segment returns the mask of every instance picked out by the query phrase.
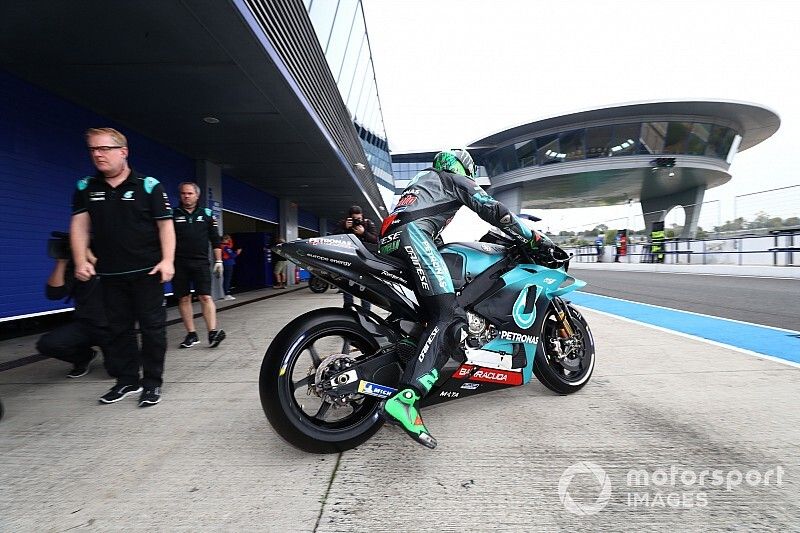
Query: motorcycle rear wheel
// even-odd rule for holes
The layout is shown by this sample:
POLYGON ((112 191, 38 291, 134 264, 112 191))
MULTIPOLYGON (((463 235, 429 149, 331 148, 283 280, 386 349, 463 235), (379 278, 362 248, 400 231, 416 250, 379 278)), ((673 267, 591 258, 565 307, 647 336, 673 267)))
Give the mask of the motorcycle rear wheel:
POLYGON ((379 347, 376 341, 359 323, 353 312, 338 308, 324 308, 302 315, 283 328, 269 346, 262 363, 259 382, 261 403, 268 420, 279 435, 293 446, 311 453, 335 453, 354 448, 369 439, 384 424, 379 412, 379 400, 366 395, 343 406, 337 406, 310 391, 309 385, 314 383, 314 371, 331 355, 343 355, 354 360, 377 351, 379 347))
POLYGON ((555 314, 556 312, 552 304, 548 309, 543 325, 541 346, 537 350, 533 369, 533 373, 542 384, 549 389, 559 394, 570 394, 578 391, 588 382, 594 369, 595 361, 595 347, 593 337, 587 322, 577 309, 566 303, 575 332, 574 340, 575 344, 574 351, 567 360, 563 358, 559 359, 559 355, 551 343, 551 339, 559 339, 558 330, 560 326, 555 314))

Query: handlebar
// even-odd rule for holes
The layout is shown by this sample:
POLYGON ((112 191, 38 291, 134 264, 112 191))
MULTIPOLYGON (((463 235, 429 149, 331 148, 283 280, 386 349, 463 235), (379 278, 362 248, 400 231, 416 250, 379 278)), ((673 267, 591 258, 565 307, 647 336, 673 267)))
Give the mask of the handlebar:
POLYGON ((544 246, 538 250, 532 250, 527 243, 516 243, 515 248, 526 261, 544 266, 548 268, 558 268, 564 265, 565 271, 568 267, 568 264, 572 257, 555 244, 551 244, 544 246))

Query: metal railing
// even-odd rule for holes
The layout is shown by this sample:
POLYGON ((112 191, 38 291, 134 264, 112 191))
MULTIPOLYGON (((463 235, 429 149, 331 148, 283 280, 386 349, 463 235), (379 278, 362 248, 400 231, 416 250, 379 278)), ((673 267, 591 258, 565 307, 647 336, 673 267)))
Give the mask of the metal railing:
POLYGON ((800 266, 800 228, 786 228, 759 235, 741 235, 708 239, 666 239, 662 244, 663 251, 653 252, 651 242, 642 242, 628 243, 625 255, 617 254, 614 245, 603 245, 602 254, 598 254, 595 245, 585 245, 574 247, 562 247, 569 253, 573 254, 577 262, 615 262, 638 263, 746 265, 800 266))

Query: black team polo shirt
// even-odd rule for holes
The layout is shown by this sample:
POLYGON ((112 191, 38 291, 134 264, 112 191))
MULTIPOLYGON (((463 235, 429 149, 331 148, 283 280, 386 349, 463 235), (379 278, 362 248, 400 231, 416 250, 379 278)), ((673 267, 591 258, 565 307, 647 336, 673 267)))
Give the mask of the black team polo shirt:
POLYGON ((92 250, 97 258, 96 271, 99 275, 118 275, 151 270, 162 258, 161 245, 156 220, 172 219, 172 209, 163 186, 155 178, 143 176, 132 169, 126 180, 115 188, 110 186, 101 174, 79 180, 73 198, 72 215, 88 212, 91 220, 92 250))

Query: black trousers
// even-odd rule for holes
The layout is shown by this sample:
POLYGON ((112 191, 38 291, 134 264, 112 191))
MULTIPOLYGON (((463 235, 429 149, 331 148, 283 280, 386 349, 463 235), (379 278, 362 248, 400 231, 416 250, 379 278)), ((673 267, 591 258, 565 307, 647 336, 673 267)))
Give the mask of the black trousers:
POLYGON ((98 326, 86 321, 77 320, 61 326, 40 337, 36 345, 38 352, 44 355, 77 365, 87 362, 93 353, 92 346, 100 346, 105 354, 107 350, 107 345, 109 338, 109 328, 98 326))
POLYGON ((412 222, 398 228, 390 237, 400 243, 389 255, 402 259, 408 266, 414 282, 414 291, 420 305, 424 310, 429 323, 418 341, 416 356, 408 362, 400 382, 401 388, 412 387, 423 397, 428 392, 421 378, 434 370, 441 371, 453 351, 458 347, 461 329, 466 326, 465 311, 458 306, 451 277, 442 257, 432 239, 412 222))
POLYGON ((142 385, 149 388, 161 386, 166 349, 166 310, 164 306, 164 294, 159 275, 148 275, 144 272, 130 275, 110 276, 103 276, 104 301, 109 324, 110 338, 106 355, 108 373, 117 378, 118 385, 142 385), (140 350, 134 326, 138 322, 141 335, 141 348, 140 350), (142 379, 138 371, 142 369, 142 379))

